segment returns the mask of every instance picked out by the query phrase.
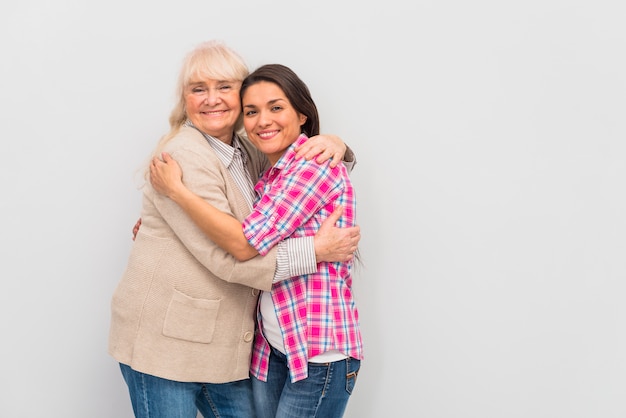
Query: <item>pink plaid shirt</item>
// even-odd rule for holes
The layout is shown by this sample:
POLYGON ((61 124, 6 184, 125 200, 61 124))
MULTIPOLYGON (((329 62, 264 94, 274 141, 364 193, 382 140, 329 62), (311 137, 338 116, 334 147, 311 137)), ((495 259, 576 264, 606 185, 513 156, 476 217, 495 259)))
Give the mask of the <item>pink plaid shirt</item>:
MULTIPOLYGON (((295 148, 307 140, 306 135, 300 135, 275 165, 265 172, 255 187, 259 197, 252 212, 243 223, 244 233, 250 243, 263 255, 280 241, 287 237, 313 236, 337 205, 345 207, 337 226, 355 226, 355 213, 356 205, 354 191, 343 162, 331 169, 327 163, 321 165, 312 160, 295 159, 295 148)), ((308 359, 333 349, 357 359, 362 359, 362 342, 358 318, 358 312, 351 288, 351 274, 353 263, 318 263, 317 273, 294 277, 274 284, 271 293, 282 334, 292 382, 308 377, 308 359)), ((263 381, 267 381, 267 375, 270 347, 261 332, 257 329, 250 371, 253 375, 263 381)), ((262 329, 262 320, 257 309, 259 329, 262 329)))

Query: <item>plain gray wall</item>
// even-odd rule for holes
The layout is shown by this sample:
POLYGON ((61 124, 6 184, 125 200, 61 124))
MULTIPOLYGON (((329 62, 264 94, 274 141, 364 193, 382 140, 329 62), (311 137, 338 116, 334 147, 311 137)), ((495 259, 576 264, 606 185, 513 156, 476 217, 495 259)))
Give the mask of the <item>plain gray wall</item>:
POLYGON ((509 418, 623 418, 626 414, 626 257, 626 30, 623 1, 532 0, 528 1, 389 1, 345 5, 337 1, 294 2, 120 1, 97 2, 28 0, 0 5, 0 119, 2 127, 0 194, 2 229, 0 312, 2 319, 0 417, 124 418, 132 416, 125 385, 115 362, 106 354, 110 297, 124 269, 131 245, 131 229, 140 212, 137 171, 167 126, 176 75, 183 55, 199 42, 218 37, 244 55, 251 68, 273 61, 289 65, 307 82, 320 109, 323 132, 340 134, 359 157, 353 176, 358 193, 364 267, 358 271, 356 289, 367 353, 346 417, 509 418))

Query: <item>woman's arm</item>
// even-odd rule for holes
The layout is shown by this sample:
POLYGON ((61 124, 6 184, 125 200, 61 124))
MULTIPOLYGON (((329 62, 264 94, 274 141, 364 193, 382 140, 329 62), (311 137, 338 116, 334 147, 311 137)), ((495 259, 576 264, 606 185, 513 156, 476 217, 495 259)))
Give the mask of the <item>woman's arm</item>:
POLYGON ((259 254, 255 248, 249 245, 247 240, 243 234, 242 225, 236 218, 219 210, 189 190, 181 181, 182 173, 180 167, 168 153, 162 153, 163 162, 155 157, 152 161, 150 167, 150 180, 153 187, 156 191, 167 196, 179 205, 191 218, 196 225, 215 243, 241 261, 249 259, 259 254))
MULTIPOLYGON (((257 185, 257 190, 262 190, 262 195, 257 201, 251 213, 246 216, 242 223, 244 234, 250 244, 257 249, 260 255, 265 255, 275 246, 290 236, 314 235, 323 221, 339 206, 343 206, 346 210, 340 219, 339 226, 354 226, 356 213, 352 188, 345 165, 340 163, 334 168, 329 168, 328 163, 321 164, 303 159, 294 160, 295 156, 292 151, 284 157, 287 161, 271 179, 265 178, 262 184, 257 185)), ((306 136, 300 136, 295 144, 299 145, 306 140, 306 136)))
MULTIPOLYGON (((174 248, 185 247, 198 262, 206 268, 208 272, 220 280, 231 283, 237 283, 258 289, 266 290, 270 289, 276 275, 278 255, 278 248, 266 257, 257 256, 245 261, 240 261, 219 246, 205 235, 179 205, 169 198, 156 192, 149 183, 149 178, 145 178, 148 183, 143 187, 142 224, 139 229, 136 242, 143 243, 147 240, 174 248)), ((189 190, 222 211, 229 213, 236 213, 236 217, 242 216, 245 211, 231 200, 234 196, 226 188, 229 180, 224 178, 224 170, 217 155, 208 147, 205 139, 197 130, 190 128, 182 128, 180 134, 167 143, 166 150, 179 164, 185 174, 185 184, 189 190)), ((171 255, 182 254, 177 251, 171 255)))
MULTIPOLYGON (((162 154, 163 161, 153 158, 150 168, 150 180, 154 189, 159 193, 167 196, 181 207, 209 239, 241 261, 249 259, 257 255, 257 250, 249 244, 243 233, 242 224, 235 218, 219 210, 189 190, 182 182, 182 172, 179 165, 166 153, 162 154)), ((315 253, 317 261, 333 262, 338 261, 342 262, 352 259, 360 238, 360 227, 340 228, 336 227, 335 223, 339 218, 343 209, 339 206, 328 219, 324 221, 314 238, 315 253)))
POLYGON ((320 134, 310 138, 303 144, 296 149, 296 158, 304 158, 310 160, 316 157, 316 161, 320 164, 331 158, 330 167, 333 168, 342 160, 350 173, 356 164, 356 157, 352 150, 336 135, 324 134, 320 134))

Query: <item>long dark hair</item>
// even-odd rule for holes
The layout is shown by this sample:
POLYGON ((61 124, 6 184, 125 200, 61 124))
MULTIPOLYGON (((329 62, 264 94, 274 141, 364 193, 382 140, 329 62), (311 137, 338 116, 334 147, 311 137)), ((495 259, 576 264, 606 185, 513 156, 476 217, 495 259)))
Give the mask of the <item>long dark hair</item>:
POLYGON ((320 127, 318 111, 307 86, 290 68, 280 64, 267 64, 258 68, 247 76, 243 82, 240 91, 240 99, 243 100, 244 94, 248 87, 262 81, 270 82, 275 84, 281 88, 296 111, 306 116, 306 120, 302 127, 302 132, 311 137, 319 134, 320 127))

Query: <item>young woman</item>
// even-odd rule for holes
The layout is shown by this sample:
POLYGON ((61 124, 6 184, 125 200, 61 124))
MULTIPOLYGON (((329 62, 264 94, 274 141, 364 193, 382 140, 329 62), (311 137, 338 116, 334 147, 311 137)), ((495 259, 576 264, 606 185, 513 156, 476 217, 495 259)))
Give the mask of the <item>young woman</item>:
MULTIPOLYGON (((270 251, 283 238, 313 236, 338 206, 344 208, 338 226, 355 226, 355 194, 346 168, 342 163, 330 168, 329 162, 321 163, 296 158, 295 149, 320 132, 318 112, 307 87, 289 68, 276 64, 261 66, 244 80, 241 89, 244 127, 251 142, 267 156, 272 166, 264 173, 255 187, 258 198, 250 215, 241 223, 198 198, 182 184, 176 163, 165 153, 163 162, 155 158, 151 167, 151 182, 156 190, 167 195, 182 207, 210 238, 240 260, 270 251)), ((258 331, 255 340, 251 369, 255 407, 258 417, 342 417, 356 380, 362 357, 362 344, 357 309, 351 287, 354 258, 344 262, 320 262, 316 273, 302 275, 274 283, 271 290, 262 292, 258 312, 258 331)))

